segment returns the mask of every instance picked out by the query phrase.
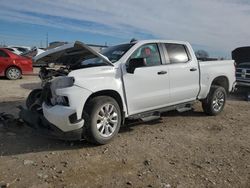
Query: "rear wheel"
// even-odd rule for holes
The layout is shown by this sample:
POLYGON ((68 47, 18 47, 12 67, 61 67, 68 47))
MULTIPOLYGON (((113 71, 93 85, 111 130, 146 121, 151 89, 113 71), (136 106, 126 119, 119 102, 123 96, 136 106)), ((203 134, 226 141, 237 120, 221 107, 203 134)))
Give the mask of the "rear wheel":
POLYGON ((207 97, 203 102, 202 100, 202 106, 205 113, 212 116, 218 115, 224 108, 226 101, 226 96, 227 96, 226 92, 224 88, 219 86, 211 86, 210 92, 209 93, 207 97))
POLYGON ((109 142, 116 136, 119 131, 122 117, 121 116, 121 112, 120 108, 118 104, 113 98, 106 96, 100 96, 92 99, 87 105, 85 111, 83 115, 85 120, 85 127, 86 129, 85 134, 85 138, 89 141, 95 144, 105 144, 109 142))
POLYGON ((21 78, 21 70, 19 68, 15 67, 9 67, 6 71, 6 77, 11 80, 16 80, 21 78))

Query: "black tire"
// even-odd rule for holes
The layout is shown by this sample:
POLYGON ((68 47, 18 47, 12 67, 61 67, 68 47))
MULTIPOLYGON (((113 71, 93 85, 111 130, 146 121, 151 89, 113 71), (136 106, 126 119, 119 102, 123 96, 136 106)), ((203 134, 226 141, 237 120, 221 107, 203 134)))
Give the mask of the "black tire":
POLYGON ((36 109, 41 107, 41 99, 42 89, 35 89, 31 91, 26 100, 26 106, 29 110, 33 110, 37 111, 36 109))
POLYGON ((205 113, 211 116, 215 116, 222 112, 222 111, 224 108, 226 102, 227 94, 224 88, 219 86, 211 86, 210 91, 206 99, 202 101, 202 107, 205 113))
POLYGON ((20 69, 16 67, 10 67, 6 70, 5 75, 9 80, 16 80, 21 78, 22 74, 20 69))
MULTIPOLYGON (((111 97, 107 96, 98 96, 89 101, 85 108, 83 113, 83 117, 85 121, 85 125, 84 138, 88 141, 94 144, 101 145, 106 144, 112 140, 118 133, 120 128, 122 117, 120 108, 116 100, 111 97), (114 117, 114 114, 117 114, 117 121, 116 119, 117 124, 113 124, 106 119, 105 123, 109 125, 104 125, 103 121, 105 120, 103 119, 101 120, 97 117, 101 117, 101 111, 108 105, 113 106, 114 112, 112 116, 111 113, 107 114, 110 117, 114 117), (106 126, 107 127, 107 133, 110 133, 110 135, 106 134, 106 126), (98 124, 102 124, 101 125, 98 130, 98 124), (112 127, 110 129, 110 126, 114 126, 112 127), (105 130, 101 131, 103 129, 105 129, 105 130)), ((111 120, 109 121, 113 121, 115 120, 111 120)))

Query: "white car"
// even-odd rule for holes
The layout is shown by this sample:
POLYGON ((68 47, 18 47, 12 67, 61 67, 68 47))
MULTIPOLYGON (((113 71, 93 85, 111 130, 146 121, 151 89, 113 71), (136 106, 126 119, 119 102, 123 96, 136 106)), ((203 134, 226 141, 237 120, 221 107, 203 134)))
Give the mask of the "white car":
POLYGON ((22 53, 29 52, 27 51, 31 50, 31 47, 25 46, 9 45, 11 46, 8 46, 8 47, 17 49, 19 51, 22 53))
MULTIPOLYGON (((32 58, 32 59, 41 54, 45 52, 45 50, 35 47, 30 50, 26 52, 21 54, 23 56, 27 57, 32 58)), ((36 65, 37 64, 33 64, 34 68, 36 65)))
POLYGON ((12 47, 6 47, 4 48, 18 55, 22 54, 22 51, 20 51, 16 48, 12 47))
POLYGON ((198 62, 190 44, 186 42, 162 40, 144 40, 110 47, 99 53, 95 51, 86 45, 80 42, 65 45, 45 52, 34 59, 38 63, 52 63, 65 65, 68 71, 65 75, 57 77, 46 83, 39 98, 41 102, 40 112, 32 110, 21 109, 20 117, 30 126, 44 130, 47 130, 46 134, 51 134, 60 138, 73 140, 86 139, 92 143, 101 144, 106 144, 116 136, 125 119, 140 119, 147 121, 159 117, 162 112, 173 110, 183 111, 190 110, 194 102, 198 100, 202 102, 202 106, 205 113, 209 115, 217 115, 222 111, 225 105, 227 93, 233 90, 235 82, 235 72, 234 61, 220 61, 198 62))

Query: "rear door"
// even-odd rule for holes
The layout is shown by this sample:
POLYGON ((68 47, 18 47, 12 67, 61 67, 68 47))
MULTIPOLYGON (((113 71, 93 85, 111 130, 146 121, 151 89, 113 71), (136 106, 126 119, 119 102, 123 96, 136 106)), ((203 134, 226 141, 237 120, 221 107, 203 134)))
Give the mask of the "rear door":
POLYGON ((168 66, 169 66, 170 93, 170 103, 172 104, 176 104, 193 100, 195 100, 199 91, 199 69, 198 64, 196 59, 192 59, 192 58, 187 46, 183 44, 178 44, 166 43, 164 44, 166 57, 170 63, 168 66))
POLYGON ((168 104, 169 96, 169 83, 168 66, 162 62, 165 60, 161 55, 159 45, 155 43, 151 43, 149 44, 145 44, 136 49, 132 55, 128 60, 127 64, 130 59, 135 58, 146 58, 146 66, 144 67, 137 68, 133 74, 128 73, 124 70, 123 76, 125 92, 126 96, 129 114, 130 115, 155 109, 166 106, 168 104))
POLYGON ((8 67, 8 66, 11 62, 11 60, 8 54, 2 50, 0 48, 0 74, 3 75, 4 75, 4 70, 5 72, 6 67, 8 67))

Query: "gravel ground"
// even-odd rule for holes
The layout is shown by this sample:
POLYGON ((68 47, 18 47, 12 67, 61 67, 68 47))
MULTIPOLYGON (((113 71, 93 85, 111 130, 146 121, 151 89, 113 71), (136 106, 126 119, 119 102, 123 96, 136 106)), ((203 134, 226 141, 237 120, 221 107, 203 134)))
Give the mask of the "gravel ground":
MULTIPOLYGON (((164 188, 175 187, 250 187, 250 103, 245 101, 238 95, 230 97, 223 113, 216 117, 210 117, 203 114, 200 103, 196 104, 193 111, 183 113, 173 112, 164 113, 160 120, 148 123, 138 122, 127 122, 113 142, 103 146, 94 146, 84 142, 68 142, 49 139, 38 135, 30 129, 15 122, 8 122, 6 128, 0 123, 0 186, 21 187, 108 187, 160 187, 164 188)), ((17 81, 10 81, 3 78, 0 79, 0 112, 13 113, 16 117, 18 112, 16 106, 24 104, 25 98, 32 88, 39 88, 39 79, 35 76, 27 76, 17 81)))

